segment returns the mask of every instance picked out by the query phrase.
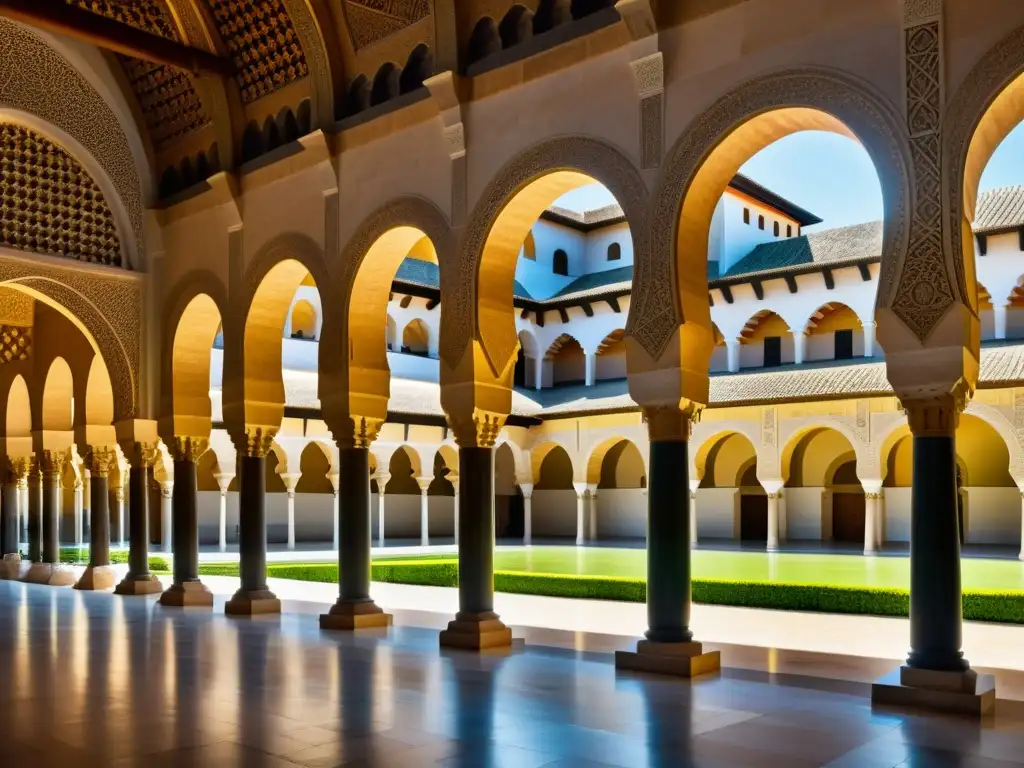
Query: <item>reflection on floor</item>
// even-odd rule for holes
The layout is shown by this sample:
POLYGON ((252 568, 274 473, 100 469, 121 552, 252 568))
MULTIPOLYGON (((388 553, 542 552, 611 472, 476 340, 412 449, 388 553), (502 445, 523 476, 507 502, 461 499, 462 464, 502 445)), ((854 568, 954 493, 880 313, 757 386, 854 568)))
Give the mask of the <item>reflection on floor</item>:
POLYGON ((398 624, 388 634, 352 636, 320 633, 314 616, 300 604, 286 605, 286 615, 262 620, 229 619, 218 612, 184 612, 157 607, 150 598, 131 599, 0 582, 0 765, 90 768, 94 766, 389 766, 680 766, 1005 766, 1024 759, 1024 718, 1008 704, 984 723, 870 709, 864 684, 814 678, 822 657, 802 675, 726 669, 721 675, 690 685, 673 680, 617 675, 609 654, 589 650, 605 640, 573 637, 574 650, 541 646, 539 634, 523 650, 497 657, 438 651, 436 632, 398 624))

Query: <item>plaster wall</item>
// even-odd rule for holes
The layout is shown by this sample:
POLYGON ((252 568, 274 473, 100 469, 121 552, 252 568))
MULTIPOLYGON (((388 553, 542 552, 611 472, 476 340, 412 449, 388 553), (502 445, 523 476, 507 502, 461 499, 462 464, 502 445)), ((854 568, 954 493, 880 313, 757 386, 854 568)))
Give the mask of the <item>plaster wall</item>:
POLYGON ((592 231, 585 236, 585 255, 582 272, 586 274, 597 273, 633 265, 633 243, 628 223, 624 222, 592 231), (620 246, 621 257, 617 260, 608 260, 608 249, 614 242, 620 246))
POLYGON ((822 496, 825 489, 821 487, 805 487, 791 488, 787 487, 784 492, 786 504, 787 540, 805 540, 820 541, 822 537, 822 496))
POLYGON ((697 491, 696 501, 698 528, 698 538, 727 539, 734 539, 739 531, 737 522, 739 495, 736 488, 702 488, 697 491))
POLYGON ((521 250, 516 267, 516 280, 520 282, 533 299, 546 299, 556 294, 575 279, 587 271, 586 244, 586 236, 574 229, 539 218, 532 229, 535 247, 535 260, 527 259, 521 250), (568 276, 560 276, 553 272, 554 252, 560 249, 567 254, 568 276))
POLYGON ((743 196, 727 191, 720 201, 712 220, 713 227, 715 217, 721 215, 723 226, 723 238, 719 266, 720 273, 726 271, 760 244, 786 239, 786 225, 792 227, 792 236, 796 236, 800 226, 793 220, 782 215, 775 209, 743 196), (749 210, 749 224, 745 224, 743 219, 744 209, 749 210), (780 223, 780 235, 775 237, 773 224, 780 223), (759 219, 762 215, 766 222, 763 230, 759 228, 759 219))
POLYGON ((603 489, 598 492, 597 507, 597 532, 599 538, 635 538, 642 539, 646 537, 647 517, 647 494, 639 489, 603 489))
POLYGON ((576 522, 577 498, 574 490, 553 489, 555 490, 535 490, 532 499, 532 532, 535 537, 576 537, 576 522))
POLYGON ((964 540, 969 544, 997 544, 1016 543, 1021 534, 1021 494, 1017 488, 997 487, 979 487, 971 486, 964 495, 965 524, 964 540))

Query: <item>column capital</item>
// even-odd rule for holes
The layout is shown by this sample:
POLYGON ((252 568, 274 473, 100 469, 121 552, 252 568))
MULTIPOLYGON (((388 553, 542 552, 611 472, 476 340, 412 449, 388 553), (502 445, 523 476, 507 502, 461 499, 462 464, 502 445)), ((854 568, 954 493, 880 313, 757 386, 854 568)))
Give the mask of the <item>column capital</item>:
POLYGON ((578 499, 587 498, 589 491, 589 485, 585 482, 573 482, 572 484, 575 491, 578 499))
POLYGON ((334 494, 337 495, 339 489, 340 481, 340 474, 336 472, 327 474, 328 479, 332 486, 334 490, 334 494))
POLYGON ((103 446, 86 446, 85 463, 88 471, 93 475, 100 478, 107 477, 110 471, 117 463, 117 454, 113 447, 103 446))
POLYGON ((42 450, 38 452, 37 456, 39 469, 43 474, 54 474, 59 476, 63 471, 67 459, 65 451, 42 450))
POLYGON ((422 493, 426 493, 430 485, 433 480, 433 477, 417 477, 416 481, 422 493))
POLYGON ((769 479, 764 479, 758 478, 759 481, 769 498, 778 498, 782 496, 785 481, 777 478, 769 479))
POLYGON ((183 435, 175 435, 169 440, 165 441, 174 461, 187 461, 196 463, 209 448, 209 438, 183 435))
POLYGON ((691 435, 693 423, 698 422, 704 406, 687 400, 682 400, 678 406, 656 406, 643 408, 643 418, 646 423, 650 442, 669 442, 688 441, 691 435))
POLYGON ((226 494, 231 482, 235 476, 234 473, 215 473, 214 478, 218 484, 221 494, 226 494))
POLYGON ((950 392, 938 394, 930 397, 901 401, 901 406, 906 414, 912 434, 916 437, 953 437, 959 421, 960 414, 965 408, 972 394, 971 387, 961 378, 950 392))
POLYGON ((342 417, 325 417, 326 422, 338 449, 369 448, 377 438, 385 420, 381 418, 353 415, 346 415, 342 417))
POLYGON ((391 474, 387 472, 378 472, 373 475, 373 478, 377 480, 379 495, 383 496, 385 493, 385 487, 391 478, 391 474))
POLYGON ((8 457, 6 465, 6 470, 9 476, 9 480, 20 487, 27 476, 29 470, 30 460, 28 457, 8 457))
POLYGON ((230 430, 229 433, 237 453, 240 457, 265 458, 269 452, 277 432, 277 428, 269 428, 261 426, 247 426, 242 430, 230 430))
POLYGON ((294 497, 296 485, 301 477, 301 473, 281 473, 279 476, 284 484, 289 497, 294 497))
POLYGON ((534 483, 518 483, 521 494, 524 499, 531 499, 534 488, 534 483))
POLYGON ((168 499, 172 497, 174 482, 173 480, 158 481, 162 497, 168 499))
POLYGON ((144 469, 152 466, 156 463, 158 455, 158 444, 155 440, 152 442, 142 442, 131 439, 127 439, 119 444, 121 449, 130 467, 144 469))
POLYGON ((475 407, 472 412, 464 417, 448 415, 448 423, 454 434, 455 440, 459 447, 474 447, 489 448, 494 447, 497 438, 507 419, 507 414, 487 411, 475 407))

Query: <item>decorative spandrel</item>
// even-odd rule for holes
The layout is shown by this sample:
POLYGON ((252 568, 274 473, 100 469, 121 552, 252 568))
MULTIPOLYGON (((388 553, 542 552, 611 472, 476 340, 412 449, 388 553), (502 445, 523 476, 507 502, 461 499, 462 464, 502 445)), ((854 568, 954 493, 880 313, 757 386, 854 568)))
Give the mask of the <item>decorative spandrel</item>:
POLYGON ((121 249, 112 213, 104 195, 86 170, 67 152, 41 136, 23 127, 11 124, 0 125, 0 244, 20 250, 109 265, 121 265, 121 249))
POLYGON ((428 0, 346 0, 345 5, 346 17, 354 46, 358 49, 363 48, 392 35, 430 15, 430 4, 428 0))

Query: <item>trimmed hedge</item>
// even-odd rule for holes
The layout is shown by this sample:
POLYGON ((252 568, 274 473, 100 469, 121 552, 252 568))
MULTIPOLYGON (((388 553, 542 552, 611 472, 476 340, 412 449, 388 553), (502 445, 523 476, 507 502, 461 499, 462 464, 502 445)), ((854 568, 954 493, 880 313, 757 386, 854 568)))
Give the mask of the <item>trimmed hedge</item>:
MULTIPOLYGON (((90 556, 88 548, 65 547, 60 549, 60 562, 66 564, 88 564, 90 556)), ((149 569, 155 572, 159 571, 168 572, 170 568, 169 560, 160 556, 149 556, 149 569)), ((129 563, 129 553, 124 550, 115 550, 110 552, 110 563, 116 565, 129 563)))
MULTIPOLYGON (((696 603, 767 609, 906 617, 909 613, 909 592, 904 589, 697 579, 692 581, 692 596, 696 603)), ((646 583, 644 579, 497 571, 494 578, 496 592, 642 603, 646 601, 646 583)), ((372 580, 380 582, 428 586, 453 587, 458 586, 458 564, 456 559, 420 561, 395 559, 372 563, 372 580)), ((967 620, 1024 624, 1024 592, 973 590, 963 594, 963 616, 967 620)), ((269 577, 324 583, 336 583, 339 566, 328 563, 318 564, 270 564, 267 569, 269 577)), ((238 563, 201 564, 200 575, 239 576, 238 563)))

